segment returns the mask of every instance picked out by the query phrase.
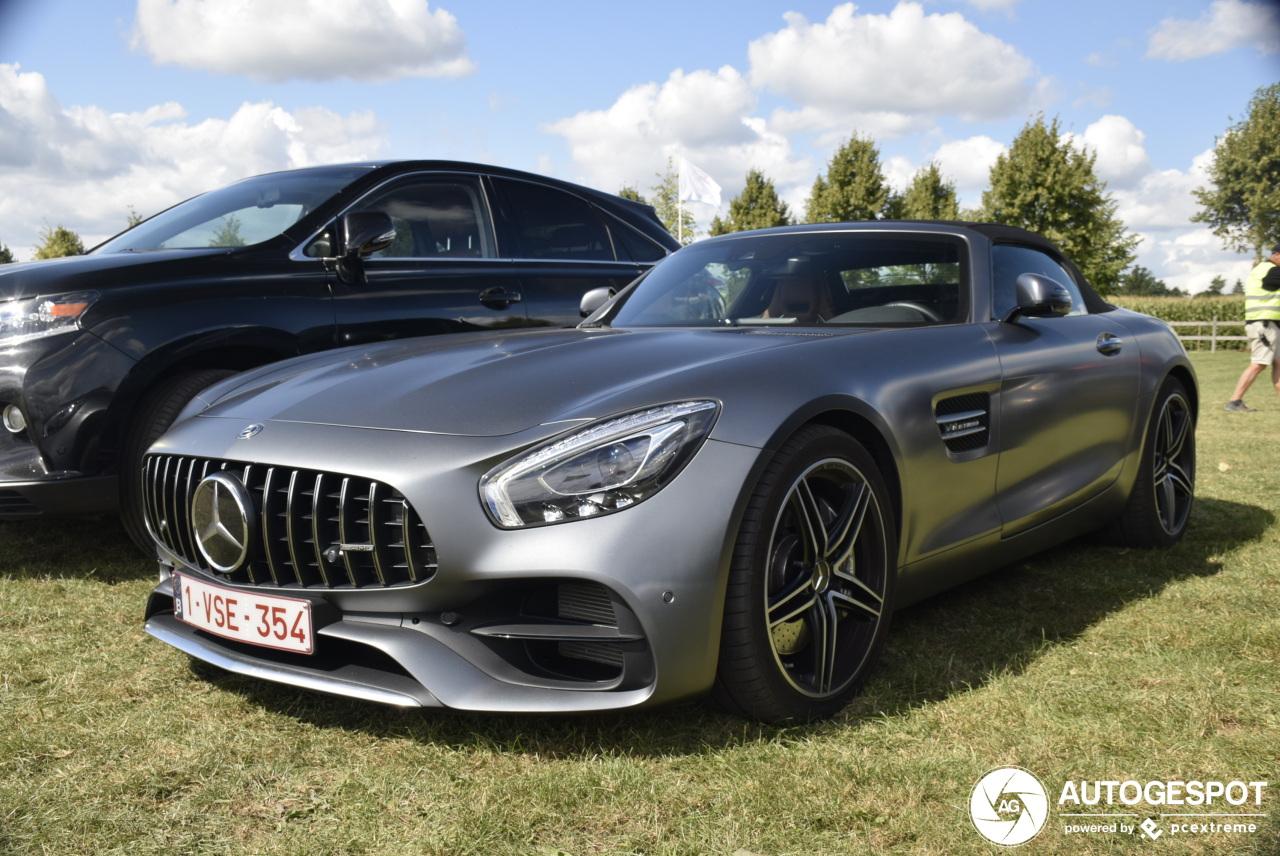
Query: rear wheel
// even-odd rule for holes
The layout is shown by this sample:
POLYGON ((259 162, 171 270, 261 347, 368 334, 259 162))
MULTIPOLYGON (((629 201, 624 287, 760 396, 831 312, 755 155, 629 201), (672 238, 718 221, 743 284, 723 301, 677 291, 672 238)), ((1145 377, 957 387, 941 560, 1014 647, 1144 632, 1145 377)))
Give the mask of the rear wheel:
POLYGON ((1195 471, 1195 417, 1184 385, 1177 378, 1169 377, 1162 384, 1153 409, 1142 452, 1141 463, 1133 489, 1124 509, 1108 533, 1112 539, 1130 547, 1168 547, 1178 542, 1185 533, 1194 499, 1195 471))
POLYGON ((885 483, 868 451, 849 435, 828 426, 807 426, 788 441, 759 480, 739 531, 728 585, 720 659, 713 699, 730 711, 767 721, 808 721, 835 715, 859 689, 878 655, 890 622, 896 578, 896 533, 885 483))
POLYGON ((201 391, 210 385, 235 373, 226 369, 204 369, 181 373, 163 381, 141 400, 121 450, 119 465, 119 495, 121 519, 129 536, 148 555, 154 555, 154 545, 145 527, 142 506, 142 458, 146 451, 172 424, 183 408, 201 391))

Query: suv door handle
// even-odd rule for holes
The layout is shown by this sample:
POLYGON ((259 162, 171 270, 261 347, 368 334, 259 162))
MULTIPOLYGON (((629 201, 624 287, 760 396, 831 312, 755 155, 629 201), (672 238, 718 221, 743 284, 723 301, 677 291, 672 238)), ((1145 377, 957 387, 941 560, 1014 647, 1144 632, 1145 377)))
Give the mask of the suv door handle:
POLYGON ((1105 355, 1113 355, 1120 352, 1124 345, 1123 340, 1111 333, 1102 333, 1097 340, 1097 350, 1105 355))
POLYGON ((480 302, 486 305, 495 304, 501 304, 489 307, 500 309, 505 308, 511 304, 521 302, 522 298, 522 294, 518 292, 510 291, 500 287, 494 287, 481 292, 479 296, 480 302))

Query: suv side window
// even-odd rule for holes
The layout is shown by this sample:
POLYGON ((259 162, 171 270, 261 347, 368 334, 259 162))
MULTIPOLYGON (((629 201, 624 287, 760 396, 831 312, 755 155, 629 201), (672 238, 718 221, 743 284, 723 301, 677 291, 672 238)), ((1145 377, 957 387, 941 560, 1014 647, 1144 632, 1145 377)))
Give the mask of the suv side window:
POLYGON ((371 258, 491 258, 495 256, 493 240, 486 225, 485 209, 478 181, 466 176, 411 176, 380 189, 361 202, 354 210, 384 212, 390 216, 397 232, 396 240, 387 248, 374 254, 371 258))
POLYGON ((504 246, 504 254, 519 259, 550 260, 614 261, 615 257, 609 231, 593 207, 582 199, 554 188, 509 179, 495 178, 494 182, 500 189, 506 205, 513 246, 504 246))
POLYGON ((1044 275, 1063 285, 1071 293, 1072 303, 1071 315, 1087 314, 1082 294, 1075 280, 1065 268, 1049 255, 1038 249, 1012 244, 996 244, 992 250, 993 288, 993 318, 1002 318, 1016 303, 1015 284, 1017 277, 1024 273, 1035 273, 1044 275))

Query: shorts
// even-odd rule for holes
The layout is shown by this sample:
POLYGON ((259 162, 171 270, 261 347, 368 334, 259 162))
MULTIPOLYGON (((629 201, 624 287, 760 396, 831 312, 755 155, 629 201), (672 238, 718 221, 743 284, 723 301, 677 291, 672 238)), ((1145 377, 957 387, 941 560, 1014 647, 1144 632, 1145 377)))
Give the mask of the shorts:
POLYGON ((1276 361, 1276 355, 1277 345, 1280 340, 1280 323, 1270 320, 1256 320, 1246 322, 1245 331, 1249 339, 1252 363, 1267 365, 1276 361))

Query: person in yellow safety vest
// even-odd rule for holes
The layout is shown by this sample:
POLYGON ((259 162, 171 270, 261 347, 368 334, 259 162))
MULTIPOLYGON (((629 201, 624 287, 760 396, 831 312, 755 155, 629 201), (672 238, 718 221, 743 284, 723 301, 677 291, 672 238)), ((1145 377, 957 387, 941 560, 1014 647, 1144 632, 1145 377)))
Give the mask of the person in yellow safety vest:
POLYGON ((1280 294, 1280 243, 1272 247, 1269 257, 1254 267, 1245 283, 1245 327, 1251 350, 1251 362, 1241 375, 1233 395, 1225 406, 1226 411, 1245 412, 1255 410, 1244 405, 1243 396, 1257 376, 1270 364, 1272 383, 1280 395, 1280 294))

